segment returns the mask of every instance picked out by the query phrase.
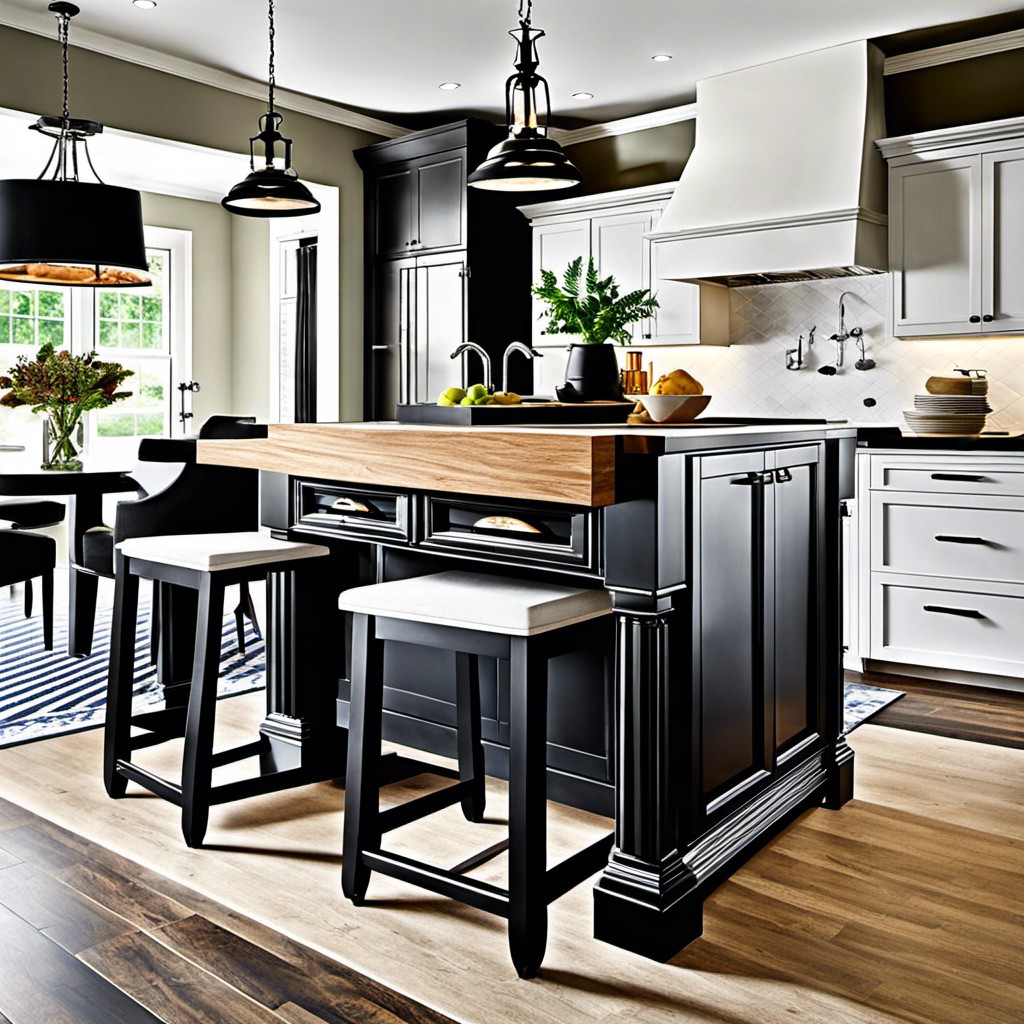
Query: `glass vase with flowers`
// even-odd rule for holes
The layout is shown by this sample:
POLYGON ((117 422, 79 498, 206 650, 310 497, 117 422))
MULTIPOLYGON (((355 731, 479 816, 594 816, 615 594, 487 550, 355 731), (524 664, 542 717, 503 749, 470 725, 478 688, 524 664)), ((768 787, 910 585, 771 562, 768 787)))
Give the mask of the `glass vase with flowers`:
POLYGON ((119 389, 125 380, 134 374, 118 363, 101 361, 94 352, 74 356, 67 350, 57 350, 51 343, 45 343, 33 360, 22 354, 5 376, 0 376, 0 389, 5 391, 0 400, 0 407, 30 406, 34 413, 46 413, 50 444, 42 469, 73 471, 83 469, 76 437, 84 413, 106 407, 131 397, 132 392, 119 389))

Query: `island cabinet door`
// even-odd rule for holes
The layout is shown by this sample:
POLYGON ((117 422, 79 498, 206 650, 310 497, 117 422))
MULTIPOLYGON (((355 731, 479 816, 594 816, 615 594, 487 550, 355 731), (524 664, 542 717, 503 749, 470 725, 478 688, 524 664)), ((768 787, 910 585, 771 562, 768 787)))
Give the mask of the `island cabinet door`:
POLYGON ((818 590, 817 525, 819 518, 819 448, 807 447, 696 457, 692 590, 693 640, 692 650, 694 769, 702 777, 702 806, 694 808, 693 824, 698 832, 755 795, 791 757, 814 741, 819 731, 816 608, 818 590))

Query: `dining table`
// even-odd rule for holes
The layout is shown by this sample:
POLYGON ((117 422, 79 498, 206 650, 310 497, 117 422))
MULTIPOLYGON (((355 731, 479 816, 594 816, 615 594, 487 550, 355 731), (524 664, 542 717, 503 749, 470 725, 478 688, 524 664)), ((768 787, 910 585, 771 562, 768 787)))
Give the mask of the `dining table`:
POLYGON ((42 469, 38 459, 27 456, 22 446, 0 446, 0 497, 65 497, 67 501, 67 520, 69 559, 69 629, 68 652, 70 656, 83 657, 91 654, 92 630, 98 591, 98 576, 82 567, 84 535, 90 529, 103 525, 102 505, 105 494, 131 492, 141 494, 142 490, 125 465, 85 457, 81 471, 42 469))

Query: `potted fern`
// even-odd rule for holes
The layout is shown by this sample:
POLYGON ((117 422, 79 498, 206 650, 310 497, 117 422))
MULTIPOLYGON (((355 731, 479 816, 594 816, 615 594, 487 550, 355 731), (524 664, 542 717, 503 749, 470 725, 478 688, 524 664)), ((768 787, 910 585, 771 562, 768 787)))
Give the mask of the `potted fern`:
POLYGON ((555 390, 562 401, 589 401, 621 398, 619 367, 614 348, 609 342, 631 344, 632 337, 627 327, 652 315, 660 305, 649 289, 640 289, 621 295, 613 276, 599 278, 593 257, 589 259, 586 274, 583 274, 583 256, 569 263, 560 286, 556 274, 548 270, 541 270, 541 284, 532 287, 533 294, 547 305, 547 334, 577 335, 582 341, 571 344, 564 386, 555 390))

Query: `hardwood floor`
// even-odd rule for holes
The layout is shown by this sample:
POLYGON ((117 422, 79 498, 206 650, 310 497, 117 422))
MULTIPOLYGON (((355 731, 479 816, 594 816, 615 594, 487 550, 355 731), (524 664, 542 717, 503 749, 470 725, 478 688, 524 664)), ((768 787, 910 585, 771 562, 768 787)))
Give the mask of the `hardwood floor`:
POLYGON ((0 1024, 152 1024, 157 1021, 268 1024, 281 1021, 377 1024, 452 1024, 447 1018, 160 875, 6 801, 0 799, 0 1024))
MULTIPOLYGON (((1024 751, 866 724, 850 738, 857 752, 856 799, 841 811, 811 810, 743 868, 706 902, 705 935, 667 965, 653 963, 591 939, 591 884, 583 884, 552 906, 550 952, 537 982, 515 979, 502 921, 385 878, 373 878, 366 907, 354 908, 341 898, 338 875, 344 791, 328 783, 216 809, 207 850, 189 850, 181 843, 177 808, 146 795, 110 802, 99 781, 100 734, 85 733, 0 751, 0 793, 61 826, 21 821, 2 829, 0 874, 27 864, 46 878, 33 880, 19 912, 39 923, 32 929, 65 956, 124 987, 153 1014, 174 1021, 283 1020, 303 1024, 324 1020, 433 1022, 445 1018, 476 1024, 792 1024, 1021 1024, 1024 1006, 1024 751), (45 913, 55 880, 97 914, 78 909, 57 923, 45 913), (174 1017, 169 1002, 177 992, 189 1007, 174 1017), (389 1002, 388 989, 404 994, 404 1010, 389 1002), (84 856, 88 842, 102 846, 95 862, 84 856)), ((391 834, 391 848, 452 864, 495 841, 504 830, 505 786, 491 781, 486 824, 468 826, 456 809, 391 834)), ((582 844, 608 821, 552 804, 549 808, 552 861, 582 844)), ((251 695, 221 702, 219 747, 243 741, 261 718, 261 696, 251 695)), ((407 799, 431 785, 424 778, 390 786, 384 803, 407 799)), ((152 770, 169 772, 176 751, 150 750, 152 770)), ((480 869, 480 877, 500 883, 505 869, 500 859, 480 869)), ((0 997, 0 1010, 16 1024, 38 1024, 9 1011, 0 997)))
POLYGON ((880 673, 864 673, 846 672, 846 680, 906 691, 906 696, 890 705, 870 720, 872 724, 1024 750, 1024 694, 1001 690, 916 679, 880 673))

